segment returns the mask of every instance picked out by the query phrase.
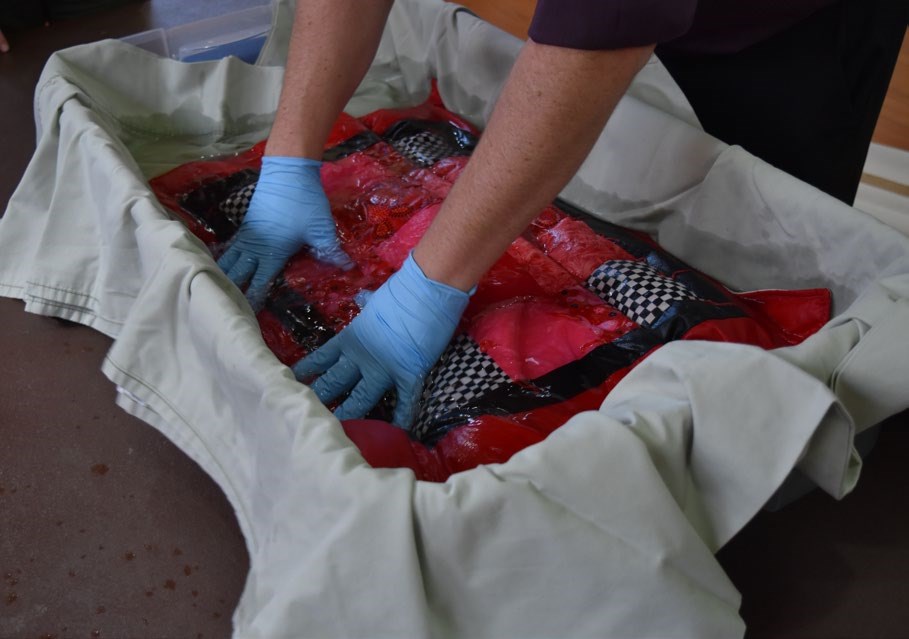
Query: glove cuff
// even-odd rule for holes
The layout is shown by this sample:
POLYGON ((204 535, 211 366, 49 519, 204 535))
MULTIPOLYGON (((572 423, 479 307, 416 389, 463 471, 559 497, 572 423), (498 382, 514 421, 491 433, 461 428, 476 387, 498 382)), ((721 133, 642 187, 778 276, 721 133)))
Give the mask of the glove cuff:
POLYGON ((435 313, 440 315, 454 327, 458 322, 472 295, 477 290, 475 285, 470 291, 466 292, 446 284, 433 280, 426 276, 415 260, 411 251, 399 272, 402 284, 413 293, 418 294, 424 304, 429 305, 435 313))
POLYGON ((262 156, 262 170, 265 171, 271 168, 290 169, 300 169, 312 167, 321 167, 322 161, 303 157, 281 156, 262 156))
POLYGON ((260 175, 254 198, 272 186, 278 189, 277 193, 286 194, 288 188, 311 190, 315 188, 322 192, 320 169, 322 162, 317 160, 301 157, 263 156, 260 175))
POLYGON ((435 286, 450 291, 454 294, 466 295, 469 299, 477 291, 477 285, 474 285, 469 291, 465 292, 459 289, 433 279, 428 277, 413 257, 413 250, 408 255, 401 270, 406 267, 409 269, 415 269, 416 273, 423 279, 435 286))

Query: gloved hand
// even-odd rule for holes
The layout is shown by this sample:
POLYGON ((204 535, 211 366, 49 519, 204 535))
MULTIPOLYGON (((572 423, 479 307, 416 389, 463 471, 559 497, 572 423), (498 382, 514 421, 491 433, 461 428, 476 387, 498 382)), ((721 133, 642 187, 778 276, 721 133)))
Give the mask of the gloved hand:
POLYGON ((407 259, 400 270, 389 278, 369 299, 361 313, 342 331, 317 350, 298 362, 292 369, 300 381, 317 374, 323 374, 311 386, 323 403, 327 403, 353 388, 346 401, 334 411, 340 420, 363 417, 392 385, 396 389, 397 400, 393 421, 399 427, 409 429, 416 415, 425 377, 447 346, 469 299, 469 294, 426 277, 411 255, 407 259))
POLYGON ((321 163, 307 158, 265 156, 263 160, 259 180, 247 213, 232 245, 219 260, 218 265, 238 287, 252 278, 246 295, 255 310, 263 304, 269 281, 284 267, 289 258, 307 244, 316 258, 343 268, 353 265, 340 245, 328 202, 321 184, 319 170, 321 163))

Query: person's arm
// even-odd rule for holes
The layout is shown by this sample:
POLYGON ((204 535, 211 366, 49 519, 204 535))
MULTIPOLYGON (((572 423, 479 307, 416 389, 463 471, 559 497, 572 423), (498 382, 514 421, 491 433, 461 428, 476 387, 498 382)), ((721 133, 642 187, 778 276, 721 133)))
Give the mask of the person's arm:
POLYGON ((375 54, 392 0, 308 0, 298 2, 291 39, 283 86, 275 121, 267 143, 260 176, 246 216, 232 244, 218 261, 219 266, 238 287, 249 281, 247 297, 255 309, 263 303, 270 281, 296 252, 307 246, 317 259, 345 268, 352 264, 341 247, 334 222, 320 179, 320 169, 323 146, 333 124, 365 74, 375 54))
POLYGON ((7 53, 10 49, 9 44, 7 40, 2 31, 0 31, 0 53, 7 53))
POLYGON ((539 212, 555 198, 584 161, 622 95, 653 50, 652 46, 628 49, 591 51, 541 45, 528 40, 520 54, 478 146, 433 223, 414 251, 414 257, 428 278, 468 291, 539 212))
POLYGON ((305 157, 321 160, 324 143, 336 119, 367 71, 376 53, 384 25, 393 0, 307 0, 298 2, 291 39, 283 87, 275 122, 266 149, 266 155, 305 157))
POLYGON ((360 314, 339 334, 293 367, 298 379, 307 381, 314 375, 321 375, 311 386, 321 400, 327 403, 350 390, 350 395, 334 413, 340 419, 358 418, 368 413, 388 388, 395 387, 397 400, 393 422, 408 429, 415 418, 424 379, 448 343, 467 304, 468 292, 521 231, 562 189, 586 157, 619 100, 652 51, 653 46, 620 50, 586 51, 527 43, 519 56, 476 151, 446 199, 439 214, 408 260, 369 300, 360 314))

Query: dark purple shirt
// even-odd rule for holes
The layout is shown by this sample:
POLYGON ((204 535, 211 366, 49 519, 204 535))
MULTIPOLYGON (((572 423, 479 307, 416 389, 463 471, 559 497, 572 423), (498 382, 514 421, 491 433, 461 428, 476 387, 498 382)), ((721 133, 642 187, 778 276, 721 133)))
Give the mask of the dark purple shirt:
POLYGON ((682 53, 731 53, 747 47, 787 28, 836 0, 538 0, 529 32, 530 39, 538 43, 580 49, 612 49, 660 43, 665 49, 682 53))

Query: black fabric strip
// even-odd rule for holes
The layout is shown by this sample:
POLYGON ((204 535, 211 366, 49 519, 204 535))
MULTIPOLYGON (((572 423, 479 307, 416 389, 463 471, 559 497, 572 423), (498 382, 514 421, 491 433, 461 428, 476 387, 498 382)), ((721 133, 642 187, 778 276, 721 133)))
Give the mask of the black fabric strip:
POLYGON ((324 151, 322 159, 327 162, 333 162, 344 158, 352 154, 366 149, 380 141, 382 139, 372 131, 364 131, 324 151))
POLYGON ((248 185, 257 183, 259 173, 252 169, 244 169, 228 176, 205 184, 181 197, 179 203, 182 209, 196 220, 208 231, 212 233, 222 242, 226 241, 236 233, 238 227, 219 209, 220 205, 238 190, 248 185))
POLYGON ((267 298, 265 308, 278 318, 283 327, 288 330, 296 342, 311 352, 329 340, 335 333, 326 319, 317 309, 291 288, 282 280, 274 286, 267 298))
POLYGON ((706 321, 745 317, 745 313, 735 305, 717 305, 709 302, 694 300, 678 300, 673 302, 670 308, 652 325, 652 330, 658 334, 664 343, 681 339, 692 328, 706 321))

